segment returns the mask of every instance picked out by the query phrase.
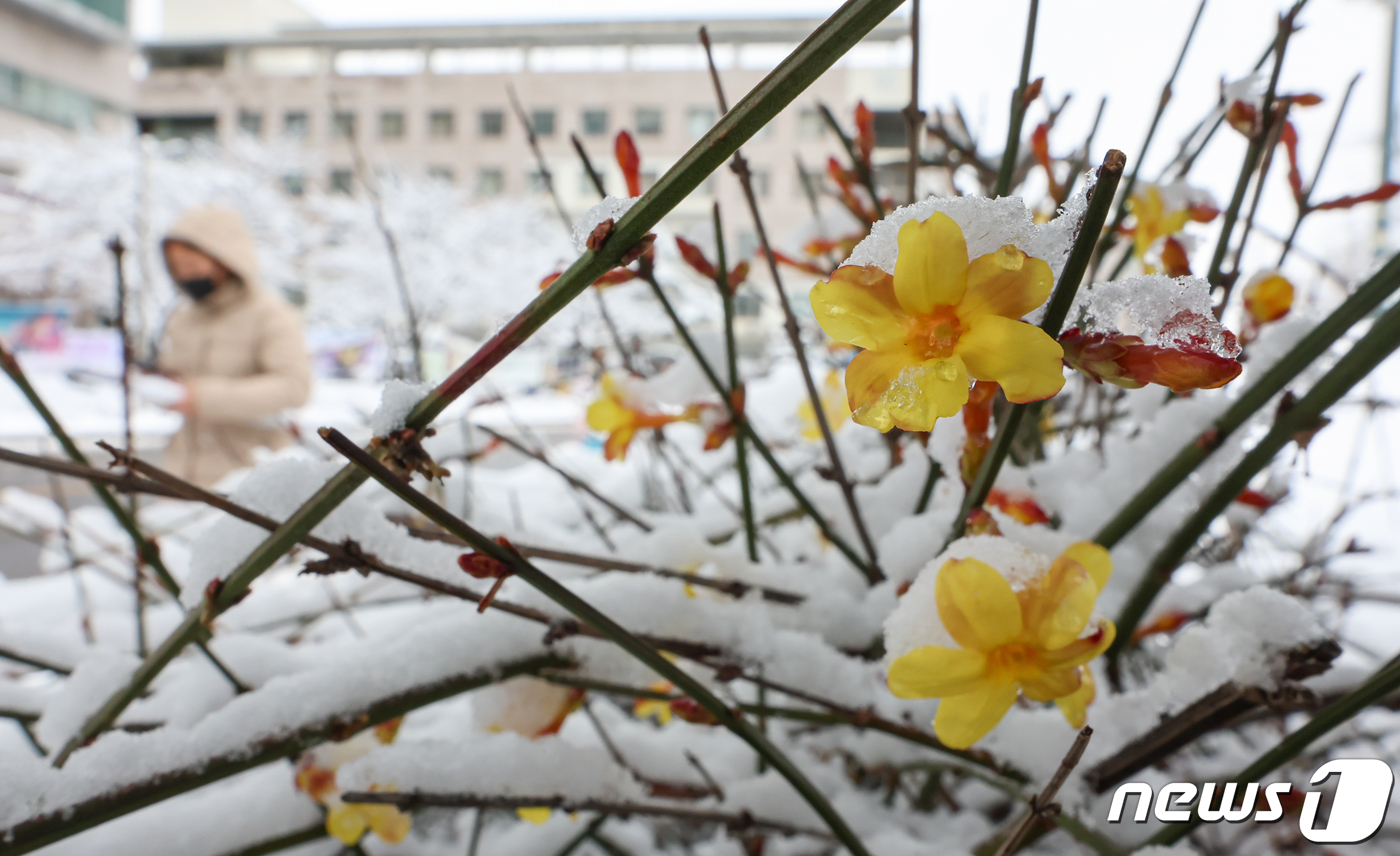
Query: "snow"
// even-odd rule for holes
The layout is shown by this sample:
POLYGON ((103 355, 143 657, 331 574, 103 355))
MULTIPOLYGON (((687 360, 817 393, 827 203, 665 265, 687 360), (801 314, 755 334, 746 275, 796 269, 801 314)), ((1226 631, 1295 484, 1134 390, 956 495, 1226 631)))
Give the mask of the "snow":
POLYGON ((1064 207, 1057 218, 1044 225, 1035 225, 1032 213, 1018 196, 993 199, 981 197, 931 198, 899 208, 875 225, 868 236, 855 247, 845 263, 853 265, 874 265, 892 274, 898 252, 897 236, 900 226, 910 220, 924 221, 934 213, 944 213, 955 221, 963 231, 970 259, 975 259, 1008 244, 1014 245, 1028 255, 1046 261, 1058 277, 1070 250, 1085 206, 1085 194, 1094 181, 1092 172, 1090 179, 1064 207))
POLYGON ((621 218, 637 201, 641 197, 623 198, 609 196, 594 205, 573 224, 572 238, 575 249, 582 254, 587 248, 587 241, 597 225, 610 219, 615 221, 621 218))
POLYGON ((429 383, 417 384, 397 379, 388 381, 383 390, 379 406, 370 417, 369 426, 375 436, 383 437, 403 428, 410 413, 420 400, 433 390, 434 385, 429 383))
POLYGON ((1116 332, 1142 337, 1144 344, 1165 347, 1193 346, 1207 348, 1221 357, 1236 358, 1241 349, 1233 336, 1214 320, 1210 284, 1204 278, 1184 276, 1172 279, 1158 273, 1091 285, 1079 291, 1067 317, 1067 326, 1078 326, 1086 332, 1116 332))

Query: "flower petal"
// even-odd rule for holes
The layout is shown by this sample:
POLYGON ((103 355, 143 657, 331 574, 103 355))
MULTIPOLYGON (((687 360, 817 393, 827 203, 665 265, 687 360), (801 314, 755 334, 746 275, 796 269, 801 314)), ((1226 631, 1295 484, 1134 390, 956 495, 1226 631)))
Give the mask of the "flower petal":
POLYGON ((897 427, 909 431, 930 432, 937 418, 954 416, 968 399, 967 368, 956 355, 946 359, 922 361, 903 349, 890 352, 863 351, 855 356, 847 368, 846 381, 848 399, 854 422, 884 431, 897 427))
POLYGON ((1080 541, 1071 545, 1062 552, 1061 556, 1056 559, 1056 563, 1065 560, 1078 562, 1089 574, 1101 592, 1112 572, 1112 559, 1108 550, 1093 541, 1080 541))
POLYGON ((902 698, 926 698, 959 695, 974 690, 986 674, 986 656, 979 651, 967 649, 955 649, 939 646, 923 646, 902 655, 891 663, 887 681, 892 694, 902 698))
POLYGON ((1112 621, 1103 619, 1094 633, 1087 637, 1076 639, 1068 645, 1056 650, 1052 650, 1042 653, 1041 658, 1048 668, 1063 669, 1084 665, 1104 652, 1112 642, 1116 634, 1116 629, 1112 621))
POLYGON ((1054 276, 1046 261, 1028 256, 1013 245, 1008 244, 993 252, 979 257, 970 263, 966 291, 956 310, 960 321, 965 325, 985 315, 995 315, 1013 319, 1018 319, 1040 306, 1049 298, 1054 284, 1054 276))
POLYGON ((823 330, 836 341, 868 349, 887 350, 897 347, 905 338, 903 324, 908 319, 895 297, 893 277, 876 266, 843 265, 833 272, 829 280, 816 283, 811 289, 809 297, 813 311, 823 330))
POLYGON ((940 569, 935 584, 935 598, 940 619, 951 636, 963 647, 986 653, 1016 638, 1022 631, 1021 605, 1007 580, 997 570, 977 559, 948 559, 940 569))
POLYGON ((591 428, 601 431, 613 431, 624 425, 628 424, 632 419, 632 412, 620 404, 615 398, 605 397, 592 402, 587 409, 587 423, 591 428))
POLYGON ((1086 667, 1080 667, 1081 683, 1079 689, 1067 696, 1055 699, 1056 703, 1071 726, 1077 729, 1084 727, 1087 717, 1087 708, 1096 698, 1096 687, 1091 670, 1086 667))
POLYGON ((1052 669, 1043 671, 1031 678, 1022 678, 1019 683, 1022 692, 1031 701, 1046 702, 1069 696, 1081 688, 1080 668, 1071 669, 1052 669))
POLYGON ((934 732, 940 740, 951 748, 963 749, 969 747, 984 736, 1001 721, 1017 697, 1017 687, 1015 682, 997 682, 987 681, 971 692, 947 698, 940 702, 934 721, 934 732))
POLYGON ((959 338, 954 352, 963 358, 971 375, 978 380, 992 380, 1001 384, 1007 399, 1014 403, 1025 403, 1049 398, 1058 393, 1064 384, 1062 366, 1063 348, 1039 327, 995 315, 982 315, 959 338))
POLYGON ((347 847, 355 846, 363 836, 368 827, 367 820, 361 812, 359 805, 345 804, 336 797, 333 805, 328 804, 329 809, 326 815, 325 824, 327 833, 347 847))
POLYGON ((1018 593, 1025 637, 1030 643, 1048 651, 1058 650, 1075 641, 1082 632, 1092 612, 1099 589, 1087 570, 1077 562, 1057 560, 1043 578, 1028 586, 1018 593))
POLYGON ((618 428, 610 433, 604 445, 604 452, 605 460, 611 461, 625 459, 626 452, 635 433, 635 428, 630 425, 626 425, 618 428))
POLYGON ((935 305, 955 305, 962 299, 967 281, 968 255, 962 230, 953 219, 939 211, 922 222, 911 220, 904 223, 898 233, 898 252, 894 276, 894 290, 900 305, 911 315, 928 314, 935 305))
POLYGON ((395 844, 402 842, 408 835, 412 827, 412 817, 392 805, 361 805, 361 812, 366 818, 370 830, 386 843, 395 844))

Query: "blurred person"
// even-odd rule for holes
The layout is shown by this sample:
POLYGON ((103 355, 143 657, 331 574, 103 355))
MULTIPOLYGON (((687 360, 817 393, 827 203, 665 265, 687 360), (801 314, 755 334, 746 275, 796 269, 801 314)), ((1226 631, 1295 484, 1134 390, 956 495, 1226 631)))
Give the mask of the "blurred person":
POLYGON ((293 441, 290 432, 276 420, 279 413, 307 402, 311 383, 311 368, 299 312, 279 296, 259 285, 256 247, 240 214, 225 207, 201 207, 186 212, 162 240, 166 268, 184 296, 166 324, 157 359, 159 370, 183 386, 183 397, 168 406, 184 415, 184 425, 172 439, 165 456, 166 469, 202 487, 210 487, 229 472, 252 464, 254 448, 278 449, 293 441))

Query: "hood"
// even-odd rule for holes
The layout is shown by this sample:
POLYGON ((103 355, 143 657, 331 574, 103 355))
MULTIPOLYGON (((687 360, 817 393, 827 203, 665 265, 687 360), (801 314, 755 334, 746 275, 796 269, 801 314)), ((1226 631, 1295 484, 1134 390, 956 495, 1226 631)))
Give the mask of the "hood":
POLYGON ((215 206, 207 206, 192 209, 183 214, 165 236, 164 241, 176 240, 196 247, 218 261, 236 275, 248 286, 257 286, 259 266, 256 247, 241 214, 234 209, 215 206))

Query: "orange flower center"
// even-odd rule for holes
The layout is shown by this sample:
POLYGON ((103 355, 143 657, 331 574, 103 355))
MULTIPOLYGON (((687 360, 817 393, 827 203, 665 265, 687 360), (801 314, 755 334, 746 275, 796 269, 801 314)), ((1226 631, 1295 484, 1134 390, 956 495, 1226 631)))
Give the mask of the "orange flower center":
POLYGON ((998 647, 988 655, 988 671, 992 674, 1004 679, 1017 680, 1035 675, 1043 669, 1036 650, 1027 644, 1013 642, 998 647))
POLYGON ((961 331, 961 324, 952 305, 935 305, 930 313, 916 317, 912 323, 909 337, 906 341, 923 360, 943 359, 952 355, 961 331))

